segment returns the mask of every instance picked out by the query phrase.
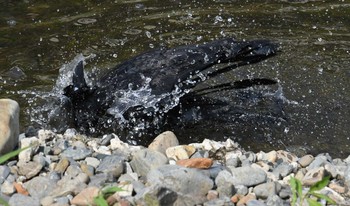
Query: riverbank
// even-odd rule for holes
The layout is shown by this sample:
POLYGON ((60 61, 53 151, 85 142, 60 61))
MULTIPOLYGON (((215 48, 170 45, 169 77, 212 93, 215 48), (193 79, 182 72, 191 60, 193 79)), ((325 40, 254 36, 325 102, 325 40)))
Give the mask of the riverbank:
POLYGON ((246 151, 230 139, 224 142, 205 140, 201 143, 195 143, 187 145, 179 145, 176 135, 171 132, 161 133, 147 148, 140 146, 135 146, 124 143, 115 134, 109 134, 99 138, 93 138, 78 134, 75 130, 69 129, 63 134, 57 134, 49 130, 40 130, 28 136, 21 134, 20 146, 35 145, 20 153, 18 158, 0 166, 1 196, 9 202, 11 206, 35 205, 93 205, 93 197, 98 195, 102 188, 113 186, 121 187, 123 192, 117 192, 107 198, 110 205, 249 205, 290 205, 292 193, 289 180, 293 176, 302 181, 304 192, 312 185, 326 176, 330 176, 331 182, 319 192, 324 194, 336 201, 338 205, 350 205, 348 189, 350 185, 350 157, 343 159, 334 159, 327 154, 320 154, 315 157, 311 155, 300 157, 283 150, 257 153, 246 151))

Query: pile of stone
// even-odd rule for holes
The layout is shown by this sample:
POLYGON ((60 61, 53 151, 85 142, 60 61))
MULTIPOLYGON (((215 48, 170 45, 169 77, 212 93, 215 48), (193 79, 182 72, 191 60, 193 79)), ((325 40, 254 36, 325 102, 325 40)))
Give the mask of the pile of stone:
POLYGON ((0 166, 0 174, 1 198, 7 200, 11 206, 37 206, 94 205, 93 199, 105 188, 116 186, 123 189, 105 198, 110 205, 230 205, 247 205, 252 206, 275 205, 290 205, 292 193, 289 182, 291 176, 301 180, 304 186, 304 193, 312 185, 326 176, 331 176, 331 182, 319 192, 324 194, 336 201, 340 205, 350 205, 349 193, 350 183, 350 157, 343 159, 333 159, 327 154, 321 154, 315 157, 311 155, 306 155, 300 158, 291 153, 282 150, 256 153, 242 149, 238 144, 229 139, 223 143, 205 139, 202 143, 195 143, 187 145, 180 145, 175 135, 171 132, 165 132, 156 137, 152 143, 147 147, 129 145, 122 141, 114 134, 105 135, 100 138, 93 138, 78 134, 75 130, 69 129, 63 134, 57 134, 49 130, 40 130, 28 135, 20 134, 20 148, 31 146, 20 153, 18 157, 0 166))

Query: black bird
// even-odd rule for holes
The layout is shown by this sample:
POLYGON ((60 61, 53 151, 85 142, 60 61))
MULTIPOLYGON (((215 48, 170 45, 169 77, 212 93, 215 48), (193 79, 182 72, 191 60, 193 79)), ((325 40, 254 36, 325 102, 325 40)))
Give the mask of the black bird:
POLYGON ((134 135, 139 132, 144 136, 144 131, 161 127, 168 114, 172 115, 181 102, 196 97, 208 92, 215 92, 227 89, 238 88, 243 88, 258 84, 275 84, 275 80, 263 79, 254 79, 244 80, 232 83, 226 83, 194 92, 193 88, 201 82, 236 68, 240 66, 259 62, 272 56, 277 53, 277 45, 267 40, 237 41, 232 38, 227 38, 203 44, 187 45, 174 48, 160 48, 136 56, 116 66, 98 80, 95 86, 89 87, 84 79, 83 62, 79 62, 74 71, 72 84, 64 89, 64 94, 68 99, 68 111, 72 118, 74 126, 81 131, 90 133, 99 132, 105 133, 107 129, 130 132, 134 135))

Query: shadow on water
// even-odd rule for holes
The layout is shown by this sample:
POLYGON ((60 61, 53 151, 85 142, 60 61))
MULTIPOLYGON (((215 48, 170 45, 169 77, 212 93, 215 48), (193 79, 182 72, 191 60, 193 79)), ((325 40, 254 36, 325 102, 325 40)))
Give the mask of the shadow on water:
MULTIPOLYGON (((210 94, 208 97, 229 102, 229 106, 216 107, 211 105, 200 105, 210 111, 202 116, 210 116, 207 121, 185 121, 178 125, 176 129, 178 137, 187 140, 193 141, 203 138, 232 138, 239 141, 244 147, 256 150, 283 149, 300 152, 304 151, 314 153, 327 152, 337 157, 349 156, 350 120, 350 93, 349 89, 350 71, 350 43, 349 38, 350 4, 343 1, 269 1, 268 3, 259 1, 232 1, 228 0, 210 1, 194 1, 186 3, 175 0, 169 1, 132 1, 58 1, 50 3, 46 1, 1 1, 0 16, 0 98, 8 97, 17 100, 22 108, 21 120, 23 132, 28 125, 39 126, 47 120, 37 111, 48 98, 57 98, 59 91, 52 91, 59 75, 58 69, 71 62, 79 54, 86 56, 93 54, 97 56, 90 60, 87 66, 92 79, 117 64, 145 51, 162 46, 172 47, 184 44, 208 41, 226 36, 233 36, 239 39, 249 39, 266 38, 280 43, 281 51, 279 55, 261 63, 241 68, 204 83, 202 87, 219 83, 251 78, 267 78, 279 80, 278 86, 270 88, 262 87, 229 91, 218 94, 210 94)), ((186 120, 186 114, 196 112, 185 108, 182 114, 186 120)))

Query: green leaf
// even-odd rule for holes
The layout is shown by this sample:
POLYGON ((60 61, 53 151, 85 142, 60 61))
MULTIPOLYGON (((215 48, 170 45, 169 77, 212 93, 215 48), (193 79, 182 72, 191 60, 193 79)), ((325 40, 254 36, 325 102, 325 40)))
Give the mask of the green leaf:
POLYGON ((328 176, 324 177, 324 178, 313 185, 311 187, 309 191, 309 193, 316 191, 318 191, 322 189, 326 186, 328 185, 330 178, 331 177, 328 176))
POLYGON ((4 163, 5 162, 9 159, 16 156, 22 151, 28 149, 30 146, 26 147, 25 147, 21 149, 18 149, 14 151, 8 153, 0 157, 0 164, 4 163))
POLYGON ((294 206, 295 206, 297 199, 297 186, 296 179, 293 177, 291 177, 289 183, 290 181, 291 191, 292 189, 292 193, 293 197, 292 195, 292 200, 291 205, 294 206))
POLYGON ((308 202, 309 206, 322 206, 322 204, 318 202, 317 201, 310 198, 306 198, 307 202, 308 202))
POLYGON ((99 194, 101 195, 99 195, 95 197, 94 198, 93 200, 96 205, 99 206, 108 206, 108 202, 104 199, 103 195, 99 194))
POLYGON ((332 199, 326 195, 318 193, 312 192, 310 194, 320 199, 324 199, 325 200, 329 203, 332 204, 336 204, 336 202, 332 199))
POLYGON ((296 187, 298 194, 299 198, 303 199, 301 198, 303 197, 302 190, 302 184, 300 180, 296 179, 295 178, 296 182, 296 187))
POLYGON ((102 188, 102 193, 105 194, 109 194, 117 192, 124 191, 124 190, 119 187, 115 186, 111 186, 113 187, 107 187, 103 189, 102 188))
POLYGON ((1 198, 0 199, 0 205, 6 206, 10 206, 9 205, 6 201, 1 198))

